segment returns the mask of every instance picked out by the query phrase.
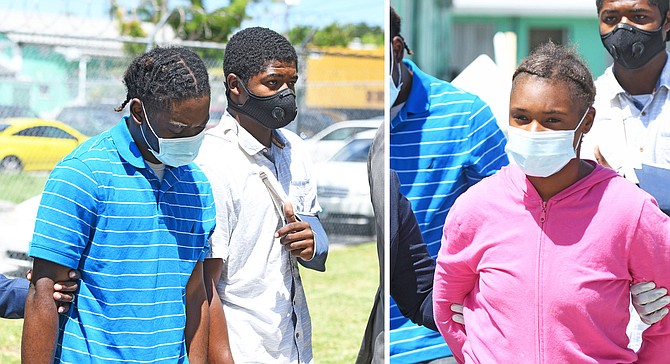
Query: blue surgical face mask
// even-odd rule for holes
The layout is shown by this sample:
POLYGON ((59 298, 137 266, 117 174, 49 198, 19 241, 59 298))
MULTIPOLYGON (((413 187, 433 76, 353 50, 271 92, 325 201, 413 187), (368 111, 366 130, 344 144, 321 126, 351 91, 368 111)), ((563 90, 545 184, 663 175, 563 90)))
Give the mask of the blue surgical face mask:
POLYGON ((399 64, 395 64, 393 54, 391 57, 391 72, 388 76, 389 84, 390 102, 390 106, 393 106, 401 90, 402 84, 402 73, 399 64), (394 66, 398 66, 399 81, 397 87, 393 80, 392 75, 393 72, 396 67, 394 66))
POLYGON ((162 138, 157 135, 153 129, 149 120, 145 109, 142 102, 142 107, 145 117, 146 122, 149 128, 158 141, 158 152, 153 149, 147 140, 144 132, 144 128, 140 127, 141 132, 145 142, 153 155, 163 164, 173 167, 177 167, 186 165, 192 162, 196 158, 205 135, 204 130, 194 136, 177 138, 162 138))
POLYGON ((584 119, 590 108, 587 109, 577 126, 574 130, 550 130, 538 132, 528 131, 515 127, 508 128, 508 141, 506 147, 506 151, 510 159, 519 166, 524 173, 528 176, 539 177, 548 177, 558 172, 571 160, 576 157, 576 150, 574 144, 575 133, 580 127, 584 119))

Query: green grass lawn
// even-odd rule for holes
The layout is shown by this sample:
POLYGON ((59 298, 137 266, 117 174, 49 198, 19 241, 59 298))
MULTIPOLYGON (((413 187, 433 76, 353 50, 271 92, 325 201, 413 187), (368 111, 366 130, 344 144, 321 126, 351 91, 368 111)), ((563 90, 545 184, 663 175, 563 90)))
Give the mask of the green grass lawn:
POLYGON ((301 273, 306 293, 313 325, 313 347, 315 363, 354 363, 357 355, 378 285, 378 263, 375 243, 367 243, 329 251, 326 273, 321 273, 302 269, 301 273))
MULTIPOLYGON (((332 249, 329 253, 326 273, 321 273, 301 268, 301 274, 307 297, 313 325, 313 348, 315 362, 319 364, 336 363, 354 363, 377 288, 378 267, 376 253, 376 246, 373 242, 359 245, 332 249)), ((0 364, 20 364, 20 340, 23 320, 0 320, 0 364)))
POLYGON ((7 364, 20 364, 20 348, 23 320, 18 320, 0 319, 0 332, 3 332, 0 336, 0 363, 7 364))
POLYGON ((5 201, 9 201, 15 203, 21 202, 42 192, 48 176, 46 172, 37 174, 28 173, 10 174, 0 173, 0 200, 5 201))

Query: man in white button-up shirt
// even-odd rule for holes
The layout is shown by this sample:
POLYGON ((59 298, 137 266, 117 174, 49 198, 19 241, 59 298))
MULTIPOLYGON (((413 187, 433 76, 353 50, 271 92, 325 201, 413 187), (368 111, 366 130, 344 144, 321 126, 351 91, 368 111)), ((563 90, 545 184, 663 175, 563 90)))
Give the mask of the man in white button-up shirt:
MULTIPOLYGON (((643 163, 670 169, 670 58, 666 48, 670 26, 669 0, 596 0, 601 38, 606 50, 612 55, 614 62, 596 82, 596 95, 595 102, 596 116, 591 131, 585 136, 581 151, 584 158, 596 159, 602 164, 612 168, 634 183, 638 183, 638 174, 643 163)), ((646 290, 641 296, 633 297, 634 304, 647 303, 645 309, 639 309, 642 319, 631 309, 631 319, 627 331, 631 340, 628 347, 637 350, 641 343, 641 333, 648 326, 643 323, 652 324, 660 320, 667 314, 668 310, 663 308, 669 301, 665 288, 653 290, 656 285, 652 282, 631 287, 634 295, 646 290)), ((661 182, 667 185, 670 181, 661 182)))
POLYGON ((588 158, 596 157, 600 162, 611 167, 634 183, 638 183, 635 170, 640 169, 643 163, 656 165, 670 169, 670 58, 666 49, 667 35, 670 30, 670 15, 668 1, 646 0, 641 2, 616 0, 596 0, 599 19, 600 33, 604 45, 615 61, 596 82, 597 91, 595 103, 596 113, 593 129, 583 139, 582 156, 588 158))
POLYGON ((315 254, 315 237, 309 223, 295 220, 294 212, 318 213, 321 209, 316 199, 316 186, 302 141, 297 135, 282 128, 295 119, 296 111, 294 87, 297 80, 297 57, 294 47, 283 37, 270 29, 254 27, 242 30, 234 35, 227 44, 224 62, 228 107, 219 125, 208 131, 196 162, 206 174, 212 186, 217 212, 217 226, 211 240, 212 251, 211 258, 205 260, 205 277, 210 303, 210 362, 230 361, 230 354, 236 363, 312 363, 311 323, 297 264, 326 258, 315 254), (270 191, 259 175, 260 168, 271 174, 270 178, 290 203, 281 208, 274 202, 270 191))

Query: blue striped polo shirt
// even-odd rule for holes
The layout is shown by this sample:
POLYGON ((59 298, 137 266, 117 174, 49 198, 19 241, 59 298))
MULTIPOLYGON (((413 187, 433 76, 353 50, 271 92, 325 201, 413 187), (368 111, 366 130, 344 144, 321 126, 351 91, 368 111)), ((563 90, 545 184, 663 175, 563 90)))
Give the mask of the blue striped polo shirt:
MULTIPOLYGON (((410 60, 403 61, 413 73, 412 87, 406 104, 391 122, 390 135, 390 168, 397 172, 401 185, 400 190, 410 201, 429 252, 434 259, 437 255, 441 241, 443 227, 447 213, 458 196, 481 179, 494 173, 509 162, 504 150, 507 141, 488 106, 477 97, 423 72, 410 60)), ((452 355, 439 333, 414 324, 402 315, 391 299, 390 316, 391 363, 414 363, 452 355)))
POLYGON ((175 168, 167 167, 162 183, 146 164, 131 136, 124 119, 112 129, 87 141, 60 162, 49 176, 42 196, 29 255, 81 271, 80 288, 66 320, 62 320, 55 362, 68 363, 106 362, 151 363, 187 363, 184 329, 185 319, 186 285, 197 261, 202 261, 209 249, 207 241, 215 225, 215 209, 209 181, 195 164, 175 168))

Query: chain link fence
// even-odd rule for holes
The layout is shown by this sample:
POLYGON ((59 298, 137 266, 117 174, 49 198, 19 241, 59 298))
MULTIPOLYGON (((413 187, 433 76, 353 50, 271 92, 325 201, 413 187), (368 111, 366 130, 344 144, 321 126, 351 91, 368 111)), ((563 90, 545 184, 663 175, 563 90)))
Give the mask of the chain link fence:
MULTIPOLYGON (((97 39, 81 37, 57 37, 15 32, 10 34, 0 32, 0 226, 0 270, 6 270, 7 261, 23 260, 32 234, 33 222, 41 191, 50 171, 56 163, 87 138, 109 129, 128 113, 128 106, 121 113, 113 110, 125 100, 126 92, 122 81, 124 72, 134 57, 128 54, 129 45, 141 49, 146 48, 146 40, 97 39)), ((313 150, 319 151, 321 141, 311 140, 326 128, 340 125, 341 121, 377 117, 380 124, 383 113, 383 54, 382 50, 352 52, 299 50, 298 117, 288 128, 302 136, 313 150)), ((357 147, 358 156, 352 156, 347 146, 355 137, 353 131, 343 128, 336 133, 323 138, 335 146, 332 156, 342 149, 340 161, 335 163, 325 159, 314 162, 317 179, 325 182, 319 189, 319 198, 324 209, 323 221, 333 243, 369 242, 375 237, 365 164, 361 157, 369 146, 357 147), (355 198, 360 204, 342 209, 340 205, 355 198)), ((223 45, 188 45, 201 56, 209 69, 211 90, 210 125, 216 125, 225 110, 226 101, 222 65, 223 45)))

